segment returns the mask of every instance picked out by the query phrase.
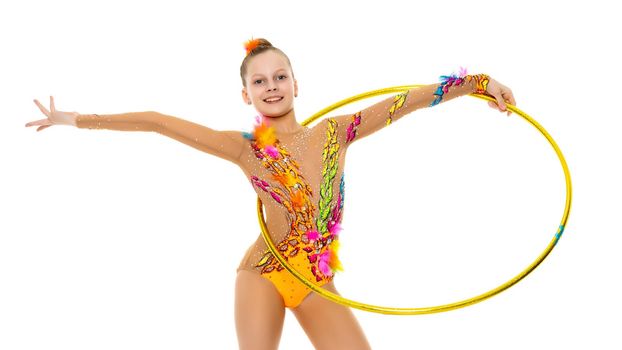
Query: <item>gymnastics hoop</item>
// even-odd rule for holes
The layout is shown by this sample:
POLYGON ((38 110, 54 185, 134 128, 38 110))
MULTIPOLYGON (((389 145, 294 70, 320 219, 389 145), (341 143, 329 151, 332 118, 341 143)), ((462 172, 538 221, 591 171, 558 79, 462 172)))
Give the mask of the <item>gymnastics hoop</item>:
MULTIPOLYGON (((276 247, 270 238, 263 214, 262 202, 258 196, 257 211, 262 235, 272 253, 284 267, 300 281, 315 292, 326 299, 330 300, 342 305, 351 307, 366 311, 385 314, 402 315, 415 315, 437 313, 453 310, 475 304, 498 294, 516 284, 530 273, 546 258, 558 242, 562 235, 568 218, 571 202, 571 183, 569 169, 560 149, 552 138, 542 126, 524 112, 512 105, 506 103, 507 109, 519 115, 538 129, 549 142, 554 149, 561 163, 565 175, 566 189, 566 196, 565 207, 561 222, 556 233, 545 249, 530 265, 517 275, 501 285, 489 291, 471 298, 452 303, 429 307, 409 308, 401 308, 380 306, 362 303, 342 297, 314 284, 293 268, 289 264, 277 251, 276 247)), ((415 88, 421 87, 426 85, 403 85, 374 90, 350 97, 325 108, 310 117, 301 124, 305 126, 331 111, 347 104, 367 98, 390 93, 400 93, 415 88)), ((473 93, 469 95, 488 101, 497 101, 486 95, 473 93)))

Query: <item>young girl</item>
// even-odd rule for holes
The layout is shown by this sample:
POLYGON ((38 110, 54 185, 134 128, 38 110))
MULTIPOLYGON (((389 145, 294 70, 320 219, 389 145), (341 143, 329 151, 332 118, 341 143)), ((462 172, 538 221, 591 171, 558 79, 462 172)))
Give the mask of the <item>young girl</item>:
MULTIPOLYGON (((48 118, 27 123, 26 127, 38 125, 38 131, 55 124, 73 125, 80 128, 132 131, 154 131, 216 156, 229 160, 242 170, 264 204, 267 224, 271 237, 281 255, 308 279, 338 295, 333 282, 334 273, 342 268, 337 255, 344 201, 344 166, 346 151, 351 144, 416 110, 474 92, 492 95, 496 101, 489 106, 505 111, 505 102, 516 105, 511 90, 484 74, 468 75, 463 69, 458 75, 442 76, 441 82, 414 89, 388 98, 356 113, 323 119, 311 129, 303 126, 296 121, 293 103, 298 93, 298 87, 288 56, 264 39, 254 39, 246 43, 246 56, 241 64, 242 96, 244 102, 255 107, 259 115, 251 132, 219 131, 182 119, 152 111, 105 115, 83 115, 76 112, 63 112, 55 109, 53 97, 50 97, 50 112, 35 99, 37 105, 48 118)), ((317 295, 288 272, 269 251, 260 233, 257 239, 246 252, 237 270, 235 305, 236 330, 241 349, 276 349, 280 339, 286 308, 290 308, 316 349, 370 349, 369 344, 351 310, 317 295)))

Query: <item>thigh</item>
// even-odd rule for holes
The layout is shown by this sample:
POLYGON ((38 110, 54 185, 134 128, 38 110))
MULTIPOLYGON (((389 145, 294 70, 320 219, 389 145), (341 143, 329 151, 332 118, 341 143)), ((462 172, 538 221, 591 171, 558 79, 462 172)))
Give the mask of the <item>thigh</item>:
MULTIPOLYGON (((340 349, 344 350, 353 349, 362 350, 371 348, 362 330, 351 309, 326 299, 312 292, 300 305, 292 310, 293 313, 316 349, 320 350, 327 349, 340 349)), ((333 282, 330 282, 322 287, 334 293, 338 294, 333 282)))
POLYGON ((239 345, 241 350, 252 349, 277 349, 280 339, 284 322, 285 310, 282 298, 270 282, 258 274, 245 270, 240 270, 237 274, 235 292, 235 322, 239 345))

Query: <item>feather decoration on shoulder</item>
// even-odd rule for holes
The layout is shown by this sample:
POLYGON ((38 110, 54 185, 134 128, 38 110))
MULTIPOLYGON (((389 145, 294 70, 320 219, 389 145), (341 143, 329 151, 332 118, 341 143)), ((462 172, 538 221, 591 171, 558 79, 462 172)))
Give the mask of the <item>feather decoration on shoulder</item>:
POLYGON ((268 146, 273 146, 276 142, 276 136, 274 128, 268 126, 264 123, 263 123, 255 127, 254 133, 255 139, 257 143, 257 147, 262 149, 268 146))
POLYGON ((254 129, 252 133, 252 138, 256 143, 258 148, 262 149, 266 148, 265 150, 270 156, 274 158, 278 157, 278 150, 274 147, 277 141, 275 129, 268 125, 266 118, 262 116, 256 116, 255 121, 254 129))

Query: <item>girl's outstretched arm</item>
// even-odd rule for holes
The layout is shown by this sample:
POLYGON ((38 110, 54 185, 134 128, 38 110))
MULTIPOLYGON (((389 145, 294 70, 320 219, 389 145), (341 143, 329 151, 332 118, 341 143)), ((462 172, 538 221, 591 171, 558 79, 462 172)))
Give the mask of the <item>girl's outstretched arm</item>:
POLYGON ((340 134, 343 139, 343 144, 347 144, 371 134, 394 122, 404 116, 420 108, 431 107, 454 98, 472 93, 482 93, 493 97, 497 100, 497 104, 488 103, 490 106, 501 111, 506 111, 505 102, 515 104, 514 98, 510 89, 484 74, 468 75, 463 71, 460 75, 442 76, 440 83, 427 85, 409 90, 391 97, 353 114, 340 116, 332 118, 337 122, 335 126, 341 130, 340 134))
POLYGON ((169 137, 195 148, 237 164, 244 145, 244 139, 240 131, 220 131, 189 121, 172 116, 152 111, 132 112, 128 113, 100 115, 94 114, 78 114, 75 118, 75 126, 79 128, 100 129, 127 131, 153 131, 169 137))
POLYGON ((50 95, 50 106, 49 110, 36 99, 34 101, 46 118, 26 123, 25 127, 37 126, 37 132, 54 125, 71 125, 81 128, 118 130, 125 131, 154 131, 177 140, 195 148, 227 160, 239 165, 239 158, 246 143, 240 131, 219 131, 186 120, 152 111, 102 115, 93 114, 83 115, 77 112, 66 112, 55 109, 54 97, 50 95))

